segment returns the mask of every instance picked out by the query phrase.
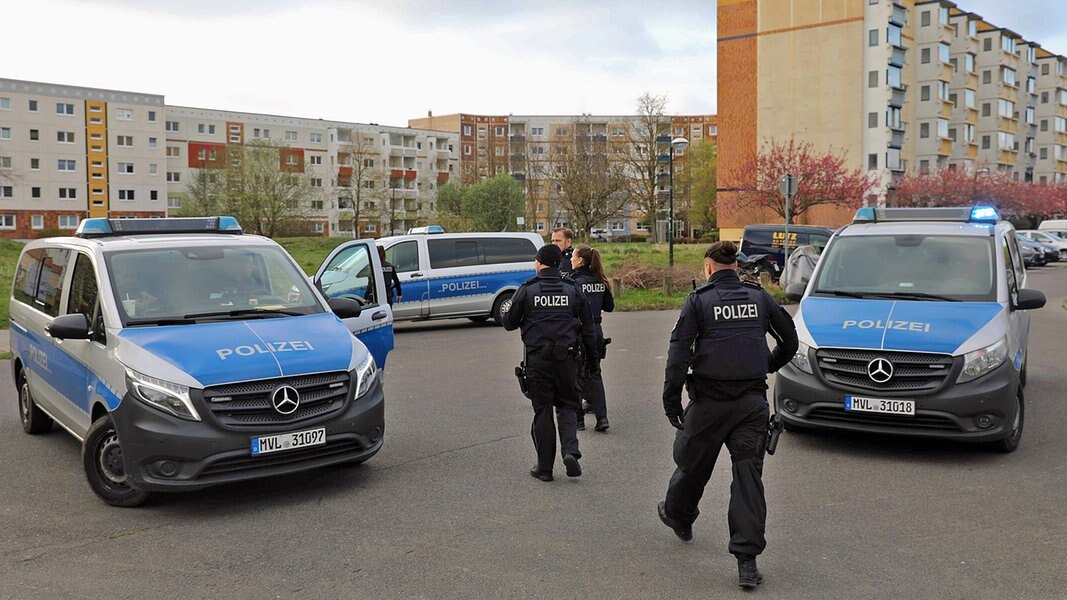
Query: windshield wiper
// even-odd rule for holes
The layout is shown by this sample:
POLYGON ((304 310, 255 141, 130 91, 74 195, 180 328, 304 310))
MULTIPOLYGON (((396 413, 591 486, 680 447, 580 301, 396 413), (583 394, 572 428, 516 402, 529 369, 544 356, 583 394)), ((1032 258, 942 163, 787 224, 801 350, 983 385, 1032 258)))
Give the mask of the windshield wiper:
POLYGON ((814 294, 827 294, 841 297, 860 298, 864 298, 868 296, 868 293, 835 290, 826 290, 818 289, 811 292, 814 294))
POLYGON ((126 325, 131 327, 135 326, 154 325, 159 326, 195 324, 196 321, 188 317, 183 318, 171 317, 173 318, 151 319, 131 319, 126 321, 126 325))
POLYGON ((960 299, 939 295, 920 292, 879 292, 870 294, 875 296, 905 299, 925 300, 936 301, 961 302, 960 299))
POLYGON ((188 314, 183 317, 186 319, 196 319, 226 317, 235 317, 258 316, 265 318, 284 316, 299 316, 306 313, 289 310, 262 308, 256 308, 254 309, 238 309, 227 311, 188 314))

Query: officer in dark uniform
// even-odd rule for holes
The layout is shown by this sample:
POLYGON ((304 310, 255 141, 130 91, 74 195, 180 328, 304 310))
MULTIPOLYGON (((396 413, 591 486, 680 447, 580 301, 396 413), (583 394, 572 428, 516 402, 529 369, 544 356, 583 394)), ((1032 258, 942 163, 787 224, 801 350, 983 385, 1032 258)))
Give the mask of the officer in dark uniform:
POLYGON ((395 293, 395 302, 400 302, 402 299, 402 288, 395 266, 386 260, 386 256, 385 249, 379 245, 378 250, 386 287, 386 298, 389 305, 392 306, 394 302, 394 291, 395 293))
MULTIPOLYGON (((503 326, 510 331, 520 327, 525 348, 525 392, 532 402, 535 413, 531 430, 538 462, 530 472, 531 476, 544 481, 551 481, 556 452, 556 425, 553 421, 553 408, 558 418, 558 431, 567 475, 574 478, 581 475, 576 413, 579 408, 580 394, 578 383, 578 351, 593 353, 596 349, 596 336, 588 302, 574 282, 561 276, 559 269, 563 254, 557 246, 548 244, 538 250, 535 265, 537 276, 523 284, 504 307, 503 326)), ((599 370, 599 359, 586 363, 585 369, 599 370)))
POLYGON ((766 503, 761 479, 769 417, 766 376, 791 360, 799 346, 793 319, 771 296, 754 284, 742 284, 736 270, 737 246, 730 241, 713 243, 705 255, 705 274, 709 276, 708 283, 694 291, 687 299, 670 338, 663 396, 664 411, 671 425, 678 429, 674 446, 674 457, 677 467, 669 483, 665 501, 658 504, 659 518, 683 540, 692 540, 692 524, 699 514, 698 505, 723 443, 731 453, 733 479, 728 515, 730 535, 729 551, 737 557, 740 587, 753 588, 763 581, 754 559, 765 548, 766 503), (683 413, 681 398, 682 385, 687 386, 690 402, 683 413), (770 353, 765 337, 768 332, 777 340, 777 347, 770 353))
MULTIPOLYGON (((571 260, 573 268, 572 278, 581 289, 589 302, 597 336, 597 360, 603 360, 606 356, 606 347, 610 339, 605 339, 602 328, 602 312, 614 312, 614 300, 602 264, 600 252, 586 245, 576 247, 571 260)), ((584 401, 581 409, 578 413, 578 430, 585 430, 585 412, 592 412, 596 418, 595 431, 606 432, 609 428, 606 405, 606 397, 603 380, 600 371, 593 372, 584 369, 583 377, 579 378, 584 401)))
POLYGON ((562 251, 563 255, 560 266, 561 273, 572 273, 572 268, 571 259, 574 251, 573 244, 573 231, 568 228, 558 227, 553 230, 551 238, 551 243, 555 245, 562 251))

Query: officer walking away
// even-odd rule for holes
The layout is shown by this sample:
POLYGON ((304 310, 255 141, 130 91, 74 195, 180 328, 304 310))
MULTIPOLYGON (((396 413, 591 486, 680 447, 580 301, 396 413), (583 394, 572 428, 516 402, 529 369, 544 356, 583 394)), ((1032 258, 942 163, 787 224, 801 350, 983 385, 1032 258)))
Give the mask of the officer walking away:
MULTIPOLYGON (((586 245, 576 247, 571 260, 573 271, 572 277, 589 302, 597 339, 597 360, 603 360, 606 356, 606 348, 611 339, 605 339, 602 328, 602 312, 613 312, 614 302, 607 277, 604 272, 599 251, 586 245)), ((606 397, 603 380, 600 371, 593 372, 583 368, 583 375, 580 379, 580 385, 584 402, 578 413, 578 430, 585 430, 585 411, 593 412, 596 418, 595 431, 606 432, 610 426, 606 412, 606 397)))
POLYGON ((685 302, 670 339, 663 395, 664 410, 671 425, 678 429, 674 445, 674 457, 677 467, 669 483, 665 501, 658 504, 659 518, 683 540, 692 540, 692 524, 699 514, 698 505, 723 443, 731 454, 733 479, 728 514, 730 537, 729 550, 738 560, 739 586, 750 589, 756 587, 763 579, 756 566, 756 558, 765 548, 766 503, 761 477, 768 430, 767 375, 785 365, 798 350, 798 338, 791 317, 771 296, 754 284, 742 284, 737 272, 737 246, 728 240, 714 243, 705 254, 704 269, 709 282, 692 293, 685 302), (683 413, 681 399, 682 384, 687 386, 690 402, 683 413), (768 349, 765 336, 769 332, 778 342, 772 353, 768 349))
POLYGON ((395 266, 386 260, 386 255, 384 247, 378 246, 378 251, 385 281, 386 293, 386 297, 390 306, 394 304, 394 290, 396 295, 395 301, 400 303, 402 296, 401 284, 395 266))
POLYGON ((562 252, 562 261, 560 267, 561 273, 570 273, 572 269, 571 259, 573 254, 573 231, 568 228, 561 227, 553 229, 551 237, 551 243, 559 248, 562 252))
MULTIPOLYGON (((510 331, 520 327, 524 345, 525 393, 533 403, 534 415, 531 431, 538 462, 530 471, 531 476, 544 481, 551 481, 556 452, 555 438, 557 425, 553 420, 553 408, 558 420, 558 431, 566 473, 570 477, 581 476, 576 412, 579 408, 580 392, 578 385, 578 351, 592 354, 596 349, 596 335, 588 302, 573 281, 562 277, 559 270, 563 252, 556 246, 549 244, 540 248, 536 255, 535 269, 538 275, 521 285, 504 309, 503 326, 510 331)), ((586 363, 586 369, 599 370, 599 359, 586 363)))

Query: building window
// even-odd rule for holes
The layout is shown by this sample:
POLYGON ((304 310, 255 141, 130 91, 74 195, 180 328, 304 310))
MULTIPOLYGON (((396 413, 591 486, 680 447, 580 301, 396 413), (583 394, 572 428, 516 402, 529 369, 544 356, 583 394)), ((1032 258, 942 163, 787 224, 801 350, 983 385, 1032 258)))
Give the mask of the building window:
POLYGON ((132 109, 120 108, 115 109, 115 118, 118 120, 127 121, 131 121, 134 117, 132 109))
POLYGON ((28 103, 28 108, 29 112, 38 112, 38 101, 36 100, 29 100, 28 103))
POLYGON ((0 127, 0 140, 11 140, 11 129, 8 127, 0 127))
POLYGON ((39 130, 37 129, 30 129, 29 132, 29 139, 32 141, 38 141, 39 139, 39 130))
POLYGON ((13 215, 0 215, 0 229, 9 230, 14 230, 16 227, 16 217, 13 215))
POLYGON ((166 157, 181 157, 181 148, 177 146, 168 146, 166 149, 166 157))
POLYGON ((982 108, 982 115, 983 117, 987 117, 991 116, 991 104, 989 103, 983 103, 982 108))
POLYGON ((155 149, 157 146, 157 138, 153 137, 149 137, 148 140, 148 147, 151 149, 155 149))
POLYGON ((938 118, 936 122, 937 128, 937 134, 939 138, 944 139, 949 139, 949 122, 948 119, 938 118))
POLYGON ((878 46, 879 40, 879 31, 876 29, 870 29, 869 32, 869 46, 874 47, 878 46))
POLYGON ((158 201, 158 190, 150 190, 150 200, 154 201, 158 201))
POLYGON ((38 158, 31 158, 30 161, 30 166, 31 170, 36 171, 40 170, 40 159, 38 158))
POLYGON ((902 88, 902 70, 900 67, 890 66, 887 71, 887 82, 891 87, 899 89, 902 88))
POLYGON ((1007 85, 1012 86, 1016 86, 1016 71, 1010 68, 1006 67, 1002 67, 1002 82, 1007 85))
POLYGON ((1016 39, 1003 35, 1001 37, 1001 49, 1005 52, 1012 54, 1016 54, 1016 39))
POLYGON ((464 136, 468 136, 472 135, 472 127, 469 125, 463 125, 463 134, 464 136))
POLYGON ((72 188, 61 187, 59 190, 59 199, 76 199, 77 195, 77 188, 72 188))
POLYGON ((6 97, 0 97, 0 110, 6 110, 4 111, 10 110, 10 98, 6 97))
POLYGON ((119 200, 124 201, 133 201, 135 198, 135 190, 129 189, 119 189, 118 194, 119 200))
POLYGON ((992 50, 992 38, 990 37, 986 37, 983 41, 983 51, 987 52, 992 50))
POLYGON ((31 215, 31 227, 34 229, 43 229, 44 225, 44 220, 43 215, 31 215))
POLYGON ((929 85, 923 85, 920 89, 920 100, 925 102, 930 100, 930 89, 929 85))
POLYGON ((951 60, 950 55, 951 45, 946 43, 940 43, 939 46, 939 61, 943 64, 949 64, 951 60))
POLYGON ((180 183, 180 172, 166 172, 166 181, 169 183, 180 183))
POLYGON ((132 163, 119 162, 117 165, 117 170, 119 174, 134 174, 134 164, 132 163))
POLYGON ((62 115, 66 115, 70 116, 74 115, 74 105, 69 103, 56 103, 56 113, 62 115))
POLYGON ((119 135, 117 138, 117 147, 134 147, 133 137, 132 136, 119 135))
POLYGON ((998 113, 1001 117, 1010 119, 1014 117, 1014 103, 1008 100, 1001 99, 999 102, 999 111, 998 113))
POLYGON ((61 229, 76 229, 80 221, 80 217, 73 215, 58 215, 58 227, 61 229))
POLYGON ((868 76, 868 88, 874 88, 878 86, 878 71, 869 71, 868 76))
POLYGON ((567 128, 561 127, 557 127, 556 132, 556 136, 563 137, 563 136, 567 136, 569 134, 569 130, 567 128))
POLYGON ((930 11, 923 11, 921 14, 921 26, 925 27, 930 26, 931 22, 931 16, 930 11))
POLYGON ((149 175, 154 176, 158 175, 158 165, 154 163, 149 165, 149 175))
POLYGON ((298 132, 294 131, 286 131, 284 136, 285 142, 294 142, 298 141, 298 132))
POLYGON ((75 136, 74 132, 59 131, 57 134, 57 142, 71 144, 75 143, 75 136))
POLYGON ((76 170, 76 161, 67 159, 59 159, 57 162, 57 167, 59 171, 66 172, 72 172, 76 170))
POLYGON ((8 156, 0 156, 0 169, 8 170, 12 169, 12 158, 8 156))
POLYGON ((1039 156, 1041 160, 1047 160, 1048 156, 1047 147, 1042 147, 1039 152, 1039 156))
POLYGON ((0 198, 12 198, 14 194, 13 193, 13 186, 0 186, 0 198))
POLYGON ((156 120, 156 111, 148 111, 147 114, 147 120, 150 122, 155 122, 156 120))
POLYGON ((920 174, 929 174, 929 160, 920 160, 919 165, 919 170, 920 174))
POLYGON ((321 155, 317 155, 313 156, 308 156, 309 164, 319 166, 323 164, 321 155))
POLYGON ((920 138, 924 139, 929 138, 929 122, 924 122, 920 124, 920 138))
POLYGON ((180 132, 180 123, 176 121, 165 121, 165 131, 170 132, 180 132))
POLYGON ((878 158, 877 154, 871 153, 873 154, 868 154, 868 170, 878 170, 878 158))
POLYGON ((983 136, 982 137, 982 143, 981 145, 982 149, 990 149, 991 147, 991 138, 989 135, 985 135, 983 136))
POLYGON ((366 223, 364 227, 364 232, 371 233, 372 233, 376 232, 377 228, 376 229, 376 224, 372 223, 366 223))
POLYGON ((309 133, 309 142, 318 144, 322 142, 322 133, 309 133))
POLYGON ((543 136, 544 134, 544 128, 542 127, 532 127, 531 130, 531 135, 536 136, 543 136))
POLYGON ((922 48, 920 51, 920 62, 923 64, 928 64, 930 61, 930 48, 922 48))
POLYGON ((495 132, 495 136, 503 136, 504 134, 504 128, 499 126, 495 127, 494 134, 495 132))
POLYGON ((40 199, 41 197, 41 187, 36 186, 31 188, 31 198, 36 199, 40 199))
POLYGON ((314 187, 319 188, 323 187, 323 180, 320 178, 311 178, 310 181, 310 187, 314 187))

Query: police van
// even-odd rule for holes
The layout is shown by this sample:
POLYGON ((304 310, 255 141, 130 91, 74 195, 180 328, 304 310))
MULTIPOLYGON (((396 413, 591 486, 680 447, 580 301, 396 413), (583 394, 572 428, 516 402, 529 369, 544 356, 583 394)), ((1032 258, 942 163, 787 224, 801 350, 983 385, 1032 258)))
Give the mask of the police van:
POLYGON ((395 320, 419 320, 464 317, 480 323, 492 318, 498 323, 502 322, 501 308, 523 282, 535 275, 533 264, 537 250, 545 242, 537 233, 434 233, 405 235, 381 238, 377 242, 385 251, 387 259, 396 269, 402 288, 402 301, 392 305, 395 320))
POLYGON ((227 217, 170 219, 86 219, 73 237, 36 240, 24 246, 14 277, 10 307, 12 369, 18 390, 21 424, 28 434, 44 433, 56 423, 82 442, 83 467, 92 490, 107 503, 119 506, 140 505, 150 492, 196 489, 211 485, 292 472, 330 464, 363 462, 379 451, 384 439, 384 398, 379 373, 392 346, 391 312, 378 296, 385 284, 373 239, 347 242, 333 252, 321 271, 356 268, 361 282, 328 299, 323 297, 290 256, 271 239, 243 234, 235 219, 227 217))
POLYGON ((1039 291, 1027 288, 1027 277, 1012 224, 1002 221, 992 207, 907 209, 859 209, 852 224, 843 227, 832 237, 808 283, 788 285, 787 296, 800 302, 795 318, 801 346, 795 358, 777 373, 775 393, 776 410, 787 429, 818 428, 907 435, 984 442, 1003 452, 1015 451, 1023 434, 1029 311, 1044 306, 1045 296, 1039 291))

